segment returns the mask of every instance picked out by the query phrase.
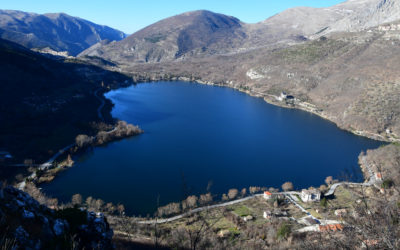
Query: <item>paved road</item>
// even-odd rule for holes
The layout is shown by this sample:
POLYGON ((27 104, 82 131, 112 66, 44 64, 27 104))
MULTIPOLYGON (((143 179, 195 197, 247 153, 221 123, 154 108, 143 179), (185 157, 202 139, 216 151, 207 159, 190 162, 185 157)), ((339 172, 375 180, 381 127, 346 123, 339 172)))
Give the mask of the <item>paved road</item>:
POLYGON ((236 200, 220 204, 213 205, 204 207, 200 207, 189 211, 185 213, 169 218, 165 219, 159 219, 143 221, 139 221, 138 223, 141 224, 160 224, 169 222, 177 220, 187 216, 191 214, 197 213, 205 210, 232 205, 248 200, 253 199, 253 198, 263 196, 263 194, 258 194, 236 200))
POLYGON ((364 156, 361 158, 362 164, 367 170, 369 174, 369 178, 368 182, 362 183, 345 182, 337 183, 333 184, 328 191, 323 195, 328 196, 333 195, 337 187, 341 186, 342 185, 350 185, 367 186, 371 186, 375 184, 376 184, 377 180, 376 179, 375 174, 372 169, 369 165, 366 160, 366 156, 364 156))
MULTIPOLYGON (((228 206, 232 205, 249 200, 254 198, 263 196, 263 194, 256 194, 254 195, 236 200, 223 203, 204 207, 197 208, 189 211, 185 213, 169 218, 165 219, 157 219, 137 222, 137 223, 142 224, 160 224, 174 221, 182 218, 187 216, 191 214, 197 213, 202 211, 215 208, 228 206)), ((285 192, 271 193, 274 194, 280 194, 287 195, 300 194, 299 192, 291 191, 289 192, 285 192)))
POLYGON ((285 194, 285 195, 289 201, 293 203, 296 206, 303 212, 307 214, 307 215, 313 219, 319 224, 321 224, 320 220, 315 217, 311 214, 298 203, 295 200, 291 195, 292 194, 285 194))
MULTIPOLYGON (((52 166, 55 160, 64 153, 68 150, 76 145, 77 144, 73 143, 61 149, 47 161, 46 162, 39 165, 38 164, 38 169, 41 170, 45 170, 52 166)), ((94 92, 95 97, 101 102, 100 105, 97 110, 98 115, 101 120, 104 121, 103 115, 102 115, 101 111, 105 104, 105 103, 104 99, 103 99, 98 96, 98 92, 102 89, 99 89, 94 92)), ((26 184, 25 181, 20 182, 22 183, 17 184, 18 188, 21 190, 23 190, 26 184)), ((36 178, 36 176, 35 172, 28 177, 32 179, 36 178)), ((115 126, 112 130, 108 131, 107 132, 107 133, 111 133, 115 131, 116 130, 115 126)), ((18 165, 20 164, 15 164, 18 165)))
POLYGON ((75 146, 75 143, 74 143, 67 146, 60 150, 47 161, 44 163, 39 165, 39 170, 44 170, 49 167, 52 166, 54 161, 61 155, 71 148, 75 146))

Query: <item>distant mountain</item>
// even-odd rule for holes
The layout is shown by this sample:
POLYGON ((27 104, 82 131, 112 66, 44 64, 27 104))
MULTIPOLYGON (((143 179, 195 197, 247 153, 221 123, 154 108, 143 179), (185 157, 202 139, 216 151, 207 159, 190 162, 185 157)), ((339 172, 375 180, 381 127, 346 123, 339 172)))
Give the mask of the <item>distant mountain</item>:
POLYGON ((48 14, 41 15, 37 14, 11 10, 0 10, 0 38, 15 42, 29 48, 49 48, 56 51, 65 51, 74 56, 93 45, 105 39, 118 41, 126 37, 124 33, 106 26, 95 24, 89 21, 62 13, 48 14))
POLYGON ((193 57, 206 56, 218 54, 237 53, 262 47, 281 46, 286 46, 318 38, 333 32, 350 31, 358 31, 400 19, 400 0, 349 0, 345 2, 331 7, 323 8, 297 7, 285 11, 256 24, 246 24, 235 18, 206 11, 199 11, 189 12, 162 20, 139 31, 119 42, 114 42, 107 44, 97 44, 81 53, 80 56, 88 55, 102 57, 106 59, 125 64, 160 62, 187 59, 193 57))
POLYGON ((231 49, 239 46, 247 37, 241 22, 237 18, 202 10, 200 11, 189 12, 162 20, 139 31, 119 42, 115 42, 104 45, 98 44, 80 54, 80 56, 88 55, 91 56, 101 56, 112 61, 127 62, 158 62, 179 59, 200 54, 212 54, 230 51, 231 49))
POLYGON ((286 10, 256 25, 255 31, 260 34, 275 34, 275 41, 277 41, 296 36, 304 36, 310 39, 317 38, 328 33, 346 31, 358 31, 400 19, 400 0, 349 0, 331 7, 323 8, 319 8, 299 7, 286 10))

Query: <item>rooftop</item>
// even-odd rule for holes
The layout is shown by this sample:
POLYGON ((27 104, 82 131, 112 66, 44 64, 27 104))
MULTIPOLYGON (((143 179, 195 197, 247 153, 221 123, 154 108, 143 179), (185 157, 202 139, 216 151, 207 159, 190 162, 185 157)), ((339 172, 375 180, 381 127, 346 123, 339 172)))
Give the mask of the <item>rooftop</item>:
POLYGON ((316 189, 312 189, 308 190, 307 189, 303 189, 302 192, 302 193, 307 194, 320 194, 320 191, 316 189))

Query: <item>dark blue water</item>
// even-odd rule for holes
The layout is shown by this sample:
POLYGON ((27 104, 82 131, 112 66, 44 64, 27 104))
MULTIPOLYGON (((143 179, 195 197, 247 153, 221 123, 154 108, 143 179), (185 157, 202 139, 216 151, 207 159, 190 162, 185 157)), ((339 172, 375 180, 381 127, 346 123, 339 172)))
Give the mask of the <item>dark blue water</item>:
POLYGON ((85 197, 90 195, 114 203, 123 203, 130 214, 153 214, 159 196, 161 205, 174 201, 179 201, 187 194, 205 193, 208 183, 212 181, 211 191, 216 194, 224 193, 230 188, 240 188, 252 186, 280 187, 283 182, 292 181, 296 188, 322 185, 326 176, 337 176, 358 168, 357 162, 358 156, 362 150, 379 147, 382 143, 357 136, 339 129, 332 123, 306 112, 278 107, 268 104, 262 100, 228 88, 216 87, 180 82, 161 82, 143 84, 110 92, 106 96, 112 100, 115 105, 112 113, 114 117, 139 125, 146 132, 139 136, 112 143, 106 146, 97 148, 76 159, 76 166, 62 173, 52 183, 42 186, 46 192, 63 200, 69 200, 74 193, 80 193, 85 197))

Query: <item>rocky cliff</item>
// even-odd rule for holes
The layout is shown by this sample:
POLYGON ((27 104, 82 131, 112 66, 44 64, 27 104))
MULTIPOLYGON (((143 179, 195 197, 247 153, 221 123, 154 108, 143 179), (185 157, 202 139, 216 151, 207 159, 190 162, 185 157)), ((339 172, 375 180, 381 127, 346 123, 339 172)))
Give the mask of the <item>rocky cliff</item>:
POLYGON ((26 193, 25 193, 10 186, 0 189, 0 245, 6 249, 76 249, 109 249, 113 248, 112 241, 113 232, 106 219, 101 213, 97 214, 76 208, 67 208, 55 210, 40 204, 26 193))

